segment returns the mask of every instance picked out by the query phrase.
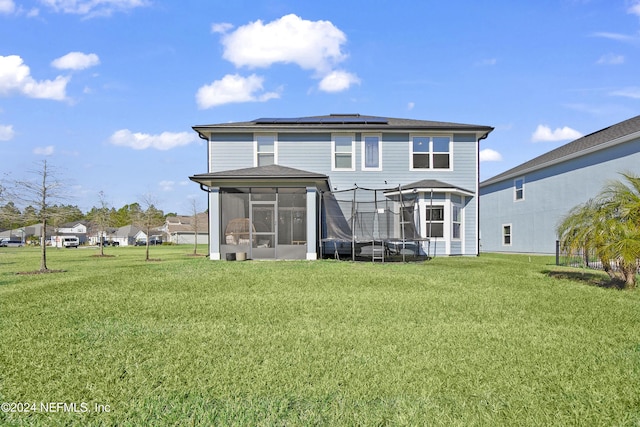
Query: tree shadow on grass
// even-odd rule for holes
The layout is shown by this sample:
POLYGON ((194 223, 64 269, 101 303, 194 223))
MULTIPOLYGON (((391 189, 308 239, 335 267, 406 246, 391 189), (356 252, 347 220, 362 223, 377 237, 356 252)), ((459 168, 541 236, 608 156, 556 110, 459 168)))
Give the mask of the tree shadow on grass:
POLYGON ((67 271, 65 270, 56 270, 49 269, 45 270, 38 270, 21 272, 17 272, 16 275, 33 275, 46 274, 59 273, 63 273, 67 271))
POLYGON ((602 274, 593 272, 573 271, 554 271, 548 270, 544 273, 552 278, 561 279, 565 279, 591 286, 601 287, 602 288, 622 290, 624 289, 625 285, 624 281, 618 280, 612 280, 602 274))

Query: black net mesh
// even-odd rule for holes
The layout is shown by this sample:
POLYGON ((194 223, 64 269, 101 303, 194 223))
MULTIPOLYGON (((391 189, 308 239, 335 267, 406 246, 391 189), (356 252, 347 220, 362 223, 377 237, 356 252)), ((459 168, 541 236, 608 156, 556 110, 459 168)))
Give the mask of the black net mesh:
POLYGON ((419 235, 420 218, 416 203, 416 193, 403 194, 399 189, 388 189, 378 190, 358 188, 344 191, 323 193, 322 198, 323 229, 322 234, 324 255, 348 257, 383 258, 395 254, 415 256, 428 256, 421 242, 427 241, 419 235))

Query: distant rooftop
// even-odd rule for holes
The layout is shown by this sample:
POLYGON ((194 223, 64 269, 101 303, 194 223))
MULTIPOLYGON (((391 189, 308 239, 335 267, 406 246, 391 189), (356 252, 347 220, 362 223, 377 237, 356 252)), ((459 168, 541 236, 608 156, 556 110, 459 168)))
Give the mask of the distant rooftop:
POLYGON ((480 187, 492 184, 543 168, 550 165, 559 163, 603 148, 609 144, 618 141, 622 142, 626 136, 640 133, 640 115, 635 117, 602 129, 582 137, 517 166, 480 183, 480 187))

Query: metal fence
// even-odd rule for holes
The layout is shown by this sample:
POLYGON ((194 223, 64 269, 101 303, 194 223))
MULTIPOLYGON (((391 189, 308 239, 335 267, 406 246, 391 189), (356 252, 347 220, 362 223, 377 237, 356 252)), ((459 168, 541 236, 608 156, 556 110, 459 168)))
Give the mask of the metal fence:
MULTIPOLYGON (((579 268, 585 268, 599 270, 604 270, 602 261, 598 257, 595 250, 592 249, 587 251, 583 250, 572 252, 562 251, 558 240, 556 243, 556 265, 561 266, 565 266, 579 268)), ((613 271, 620 271, 619 264, 616 260, 610 261, 610 266, 613 271)), ((640 258, 637 262, 640 269, 640 258)))

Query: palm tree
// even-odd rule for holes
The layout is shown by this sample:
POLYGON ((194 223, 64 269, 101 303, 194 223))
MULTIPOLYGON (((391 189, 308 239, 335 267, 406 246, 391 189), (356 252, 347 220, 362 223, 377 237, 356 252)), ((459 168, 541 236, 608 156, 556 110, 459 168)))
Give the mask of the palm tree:
POLYGON ((635 288, 640 256, 640 178, 629 173, 623 173, 626 182, 620 181, 611 182, 603 189, 597 197, 575 207, 563 219, 558 227, 558 232, 562 249, 569 252, 582 251, 586 254, 593 249, 603 265, 604 269, 612 280, 623 280, 627 289, 635 288), (613 261, 617 262, 620 271, 615 271, 611 266, 613 261))

